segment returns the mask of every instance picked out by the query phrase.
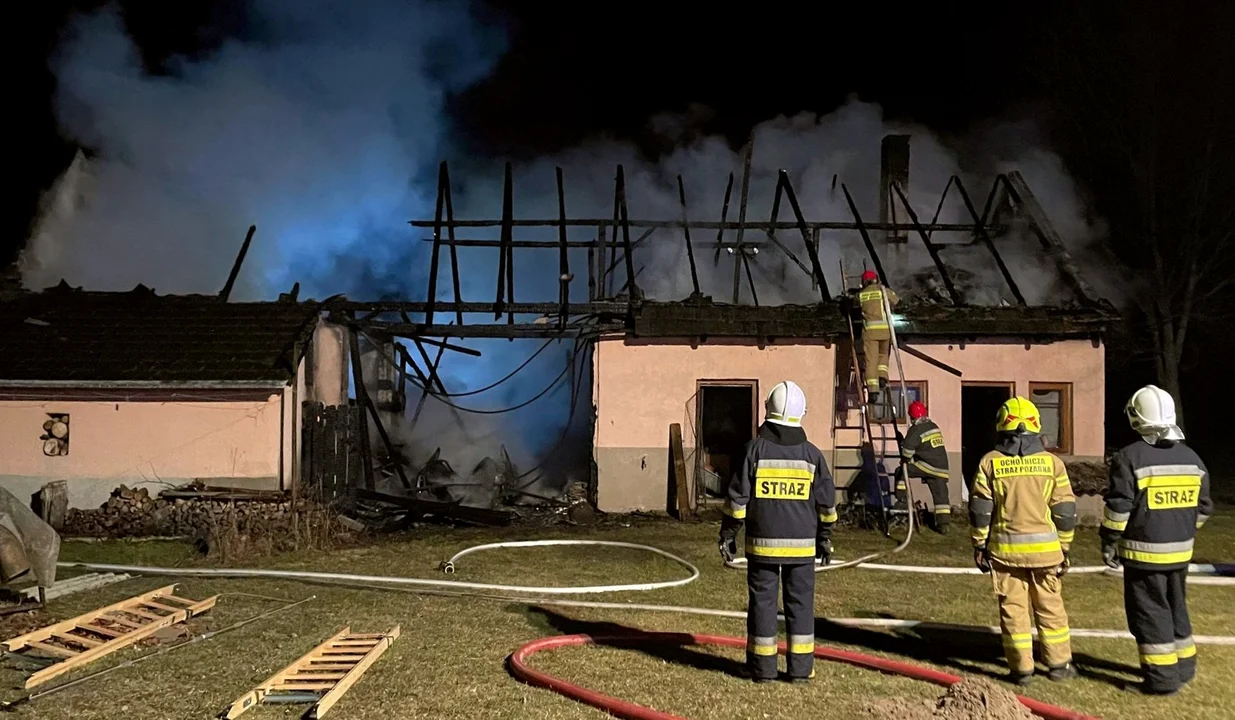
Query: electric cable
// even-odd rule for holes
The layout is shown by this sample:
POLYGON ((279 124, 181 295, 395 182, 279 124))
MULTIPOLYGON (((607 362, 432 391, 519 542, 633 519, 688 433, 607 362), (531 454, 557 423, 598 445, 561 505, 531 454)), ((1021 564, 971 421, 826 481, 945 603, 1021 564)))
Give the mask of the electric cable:
MULTIPOLYGON (((484 387, 463 392, 451 392, 433 391, 434 397, 445 397, 456 398, 474 396, 494 389, 508 381, 524 369, 537 357, 554 342, 560 338, 550 338, 519 365, 504 376, 484 387)), ((381 355, 381 360, 392 368, 403 377, 423 388, 419 383, 419 378, 409 373, 387 356, 381 355)), ((370 335, 360 330, 368 339, 373 340, 370 335)))

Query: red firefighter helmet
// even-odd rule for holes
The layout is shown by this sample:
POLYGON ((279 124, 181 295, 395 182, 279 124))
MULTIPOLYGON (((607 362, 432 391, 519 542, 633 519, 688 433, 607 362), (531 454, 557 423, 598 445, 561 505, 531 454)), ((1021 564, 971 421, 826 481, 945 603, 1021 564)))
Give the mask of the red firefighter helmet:
POLYGON ((878 277, 876 273, 872 270, 867 270, 862 273, 861 280, 863 283, 867 283, 875 281, 878 277))
POLYGON ((912 401, 908 407, 908 414, 911 420, 915 421, 924 417, 927 415, 927 408, 921 401, 912 401))

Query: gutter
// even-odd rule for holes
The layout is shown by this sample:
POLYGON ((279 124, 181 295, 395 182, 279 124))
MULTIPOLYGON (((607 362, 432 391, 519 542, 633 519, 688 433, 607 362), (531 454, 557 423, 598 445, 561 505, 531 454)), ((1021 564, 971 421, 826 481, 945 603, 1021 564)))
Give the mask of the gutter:
POLYGON ((287 386, 289 382, 278 380, 241 381, 119 381, 97 380, 18 380, 0 379, 0 388, 48 388, 81 389, 200 389, 208 390, 227 389, 279 389, 287 386))

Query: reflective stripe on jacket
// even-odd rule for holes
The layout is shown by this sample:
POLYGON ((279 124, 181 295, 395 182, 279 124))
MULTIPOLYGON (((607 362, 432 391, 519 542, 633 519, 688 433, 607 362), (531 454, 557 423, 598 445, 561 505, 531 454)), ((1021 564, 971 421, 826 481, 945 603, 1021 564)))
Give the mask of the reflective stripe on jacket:
POLYGON ((1040 439, 1034 436, 1032 450, 1023 455, 1009 454, 998 450, 988 453, 981 459, 974 479, 970 502, 972 537, 975 546, 986 546, 992 559, 1006 566, 1036 568, 1059 565, 1074 538, 1076 519, 1076 502, 1064 464, 1057 456, 1042 449, 1040 439))
POLYGON ((885 312, 883 300, 886 294, 888 306, 893 308, 899 302, 896 295, 890 288, 886 288, 878 283, 873 283, 862 288, 858 293, 858 297, 862 313, 864 331, 874 331, 878 334, 883 335, 878 331, 889 331, 889 322, 885 312))
POLYGON ((923 417, 913 423, 908 430, 901 445, 901 454, 904 461, 912 462, 924 473, 947 479, 949 475, 949 462, 943 435, 938 425, 928 418, 923 417))
POLYGON ((1139 440, 1120 450, 1112 460, 1101 531, 1105 539, 1119 541, 1119 555, 1126 566, 1144 570, 1174 570, 1184 568, 1191 561, 1195 534, 1213 510, 1208 471, 1198 455, 1185 444, 1164 442, 1154 446, 1139 440))
POLYGON ((764 423, 758 436, 748 444, 744 463, 731 479, 725 508, 726 524, 745 520, 746 528, 745 554, 750 561, 773 563, 814 562, 817 540, 827 539, 836 520, 834 482, 821 451, 807 440, 800 428, 787 428, 764 423), (795 444, 781 444, 798 437, 802 441, 795 444))

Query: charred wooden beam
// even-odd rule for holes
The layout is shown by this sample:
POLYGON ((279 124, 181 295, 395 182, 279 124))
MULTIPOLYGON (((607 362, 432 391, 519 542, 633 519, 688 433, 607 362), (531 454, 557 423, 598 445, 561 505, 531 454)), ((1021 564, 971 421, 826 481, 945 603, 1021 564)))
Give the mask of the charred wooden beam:
POLYGON ((888 286, 888 281, 881 262, 868 232, 868 227, 862 221, 855 203, 846 185, 842 182, 841 187, 852 215, 854 219, 881 283, 888 286))
POLYGON ((745 252, 740 252, 740 258, 741 264, 744 269, 752 297, 752 302, 755 307, 759 306, 759 304, 756 287, 750 267, 750 259, 745 252))
POLYGON ((618 243, 618 236, 620 225, 620 209, 624 196, 622 189, 615 180, 615 188, 613 212, 612 234, 609 240, 609 256, 607 260, 602 257, 602 267, 611 268, 604 273, 606 297, 613 297, 612 285, 609 281, 609 274, 616 265, 618 261, 617 249, 618 243))
MULTIPOLYGON (((427 305, 423 302, 387 301, 356 301, 342 300, 331 306, 331 312, 358 312, 423 314, 427 305)), ((568 307, 571 315, 601 314, 605 313, 622 314, 626 312, 628 304, 626 301, 601 301, 590 303, 573 303, 568 307)), ((521 302, 509 305, 509 310, 517 314, 546 314, 556 312, 560 305, 556 302, 521 302)), ((440 302, 437 306, 442 312, 452 312, 459 310, 465 313, 482 313, 492 310, 492 304, 485 302, 440 302)))
POLYGON ((957 377, 962 377, 963 373, 958 369, 934 358, 926 353, 913 347, 906 345, 902 343, 898 343, 898 348, 902 351, 927 363, 957 377))
POLYGON ((218 296, 225 302, 228 301, 236 280, 241 269, 256 230, 256 225, 251 225, 247 232, 244 240, 223 288, 218 296))
POLYGON ((617 195, 619 199, 620 219, 622 234, 622 239, 629 290, 631 299, 638 299, 639 291, 635 279, 636 275, 633 262, 633 249, 630 238, 630 227, 629 223, 624 172, 622 165, 617 166, 617 195))
POLYGON ((726 229, 727 217, 734 181, 734 174, 731 172, 728 177, 722 208, 721 221, 717 230, 716 249, 714 255, 714 266, 718 264, 723 243, 724 230, 726 229))
POLYGON ((1019 305, 1026 306, 1027 302, 990 236, 986 231, 973 203, 959 176, 953 176, 953 180, 966 208, 976 225, 975 231, 979 238, 985 245, 995 261, 1001 274, 1019 305))
MULTIPOLYGON (((587 227, 612 229, 621 225, 621 220, 585 218, 567 220, 567 227, 587 227)), ((642 220, 630 219, 627 224, 632 228, 680 229, 682 223, 677 220, 642 220)), ((749 221, 740 224, 748 230, 790 230, 798 227, 798 223, 789 221, 770 223, 758 221, 749 221)), ((811 229, 838 230, 858 230, 858 223, 839 221, 806 221, 806 226, 811 229)), ((692 221, 689 226, 694 230, 732 230, 740 227, 737 221, 692 221)), ((554 230, 561 224, 559 219, 512 220, 512 228, 545 228, 554 230)), ((967 223, 938 223, 924 226, 929 231, 972 233, 975 225, 967 223)), ((459 220, 454 223, 457 228, 501 228, 502 220, 459 220)), ((893 223, 872 222, 863 224, 869 230, 914 230, 911 223, 893 223)), ((537 247, 556 250, 558 243, 556 239, 514 241, 515 247, 537 247)), ((461 246, 497 247, 498 240, 461 239, 456 242, 461 246)), ((417 221, 408 222, 413 227, 432 229, 432 221, 417 221)), ((992 231, 1006 231, 1006 227, 990 222, 986 227, 992 231)), ((597 244, 590 241, 572 242, 571 247, 584 247, 597 244)), ((422 242, 433 242, 430 236, 422 238, 422 242)))
MULTIPOLYGON (((776 224, 779 215, 781 199, 788 181, 787 173, 782 170, 779 174, 774 196, 769 225, 776 224)), ((777 247, 809 277, 815 279, 810 269, 801 261, 776 237, 774 229, 770 228, 766 232, 769 241, 777 247)))
POLYGON ((438 189, 435 206, 435 213, 429 274, 427 284, 427 297, 426 322, 431 324, 434 318, 437 289, 437 280, 439 265, 444 205, 446 163, 443 160, 439 166, 438 189))
POLYGON ((595 248, 588 246, 587 251, 588 283, 588 302, 596 301, 596 283, 595 248))
POLYGON ((915 212, 910 205, 904 192, 898 183, 894 182, 890 186, 900 200, 914 227, 923 241, 926 248, 939 273, 950 298, 955 306, 964 304, 963 299, 955 287, 937 249, 926 232, 922 227, 915 212))
POLYGON ((429 516, 482 525, 509 525, 517 518, 516 514, 510 511, 476 508, 454 503, 424 500, 416 498, 377 492, 372 490, 359 490, 356 495, 361 499, 386 503, 404 508, 416 514, 418 519, 429 516))
POLYGON ((786 196, 789 201, 796 220, 796 223, 812 263, 813 274, 817 278, 822 301, 826 302, 830 299, 828 286, 821 266, 816 248, 812 243, 808 226, 805 221, 802 211, 791 182, 786 171, 780 170, 778 184, 783 184, 786 196))
POLYGON ((368 420, 365 414, 371 404, 365 385, 360 353, 358 333, 355 329, 349 327, 348 332, 350 358, 357 403, 362 409, 358 425, 359 443, 359 448, 364 474, 364 482, 366 487, 370 489, 374 488, 374 471, 371 446, 368 430, 368 420))
MULTIPOLYGON (((455 232, 452 197, 448 168, 444 160, 441 167, 447 230, 449 242, 454 303, 461 303, 461 284, 455 232)), ((463 325, 462 311, 456 311, 456 324, 463 325)))
POLYGON ((559 299, 560 303, 559 320, 559 329, 564 329, 566 323, 569 300, 569 287, 570 281, 568 251, 568 239, 564 193, 563 175, 561 167, 556 167, 556 174, 560 223, 559 230, 560 247, 559 260, 559 299))
POLYGON ((1093 289, 1083 277, 1054 226, 1025 181, 1018 171, 1012 171, 1005 176, 1008 190, 1013 200, 1023 209, 1043 247, 1055 260, 1063 274, 1070 282, 1083 300, 1093 303, 1097 302, 1093 289))
POLYGON ((545 323, 495 324, 473 324, 464 326, 448 325, 427 326, 422 324, 391 324, 384 329, 393 336, 424 339, 425 336, 436 337, 477 338, 543 338, 543 339, 626 331, 626 323, 611 322, 580 327, 569 325, 563 330, 559 330, 556 324, 545 323))
POLYGON ((495 321, 500 318, 504 310, 504 296, 506 292, 505 286, 507 274, 508 251, 513 241, 513 188, 512 165, 508 161, 505 166, 503 193, 503 204, 500 237, 500 244, 496 299, 493 308, 495 321))
POLYGON ((734 251, 735 259, 732 301, 735 305, 739 303, 740 295, 740 268, 745 256, 743 250, 743 240, 747 211, 754 138, 752 134, 747 144, 743 162, 743 171, 740 198, 736 245, 734 251))
MULTIPOLYGON (((436 347, 441 347, 448 350, 472 357, 481 357, 482 353, 475 349, 453 344, 440 340, 429 338, 420 338, 420 342, 436 347)), ((383 329, 382 325, 363 324, 359 324, 360 329, 367 335, 376 339, 389 340, 392 336, 383 329)))
POLYGON ((682 225, 692 280, 693 294, 697 296, 701 294, 695 258, 692 244, 690 236, 690 231, 684 187, 682 176, 680 174, 676 177, 679 191, 679 198, 682 214, 682 225))
MULTIPOLYGON (((632 249, 637 248, 655 232, 657 228, 647 228, 640 237, 635 240, 631 245, 632 249)), ((608 276, 615 272, 618 266, 624 259, 615 257, 609 266, 604 269, 604 274, 608 276)), ((615 294, 620 295, 622 291, 620 290, 615 294)))

